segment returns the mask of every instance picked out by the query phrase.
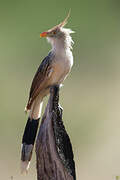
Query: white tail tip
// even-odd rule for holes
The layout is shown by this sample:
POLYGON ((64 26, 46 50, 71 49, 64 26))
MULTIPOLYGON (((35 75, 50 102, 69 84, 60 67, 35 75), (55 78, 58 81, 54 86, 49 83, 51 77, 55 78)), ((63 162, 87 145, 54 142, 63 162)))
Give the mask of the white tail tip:
POLYGON ((30 161, 21 161, 21 172, 22 174, 26 173, 27 175, 28 171, 30 165, 30 161))

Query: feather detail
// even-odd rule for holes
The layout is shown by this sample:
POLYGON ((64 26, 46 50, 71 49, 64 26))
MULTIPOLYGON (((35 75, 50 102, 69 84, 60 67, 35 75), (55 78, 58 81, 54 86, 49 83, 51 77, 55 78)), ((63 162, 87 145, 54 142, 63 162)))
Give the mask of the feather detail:
POLYGON ((27 175, 28 171, 30 165, 30 161, 21 161, 21 174, 22 174, 26 173, 27 175))
POLYGON ((54 59, 54 55, 53 52, 51 52, 47 55, 49 56, 46 56, 40 65, 33 79, 32 84, 30 90, 28 102, 25 108, 25 110, 26 112, 31 109, 32 104, 35 99, 39 94, 39 92, 47 88, 48 85, 49 87, 48 80, 50 77, 53 71, 52 66, 51 68, 53 57, 54 59))

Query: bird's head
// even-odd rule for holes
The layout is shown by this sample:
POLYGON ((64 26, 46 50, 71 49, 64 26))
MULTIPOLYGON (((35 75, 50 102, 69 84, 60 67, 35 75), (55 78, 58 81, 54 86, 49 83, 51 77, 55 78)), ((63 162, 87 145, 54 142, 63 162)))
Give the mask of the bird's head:
POLYGON ((70 10, 67 16, 64 20, 64 21, 57 25, 47 31, 41 33, 40 36, 41 37, 46 37, 48 40, 49 41, 53 44, 53 42, 55 42, 59 40, 61 40, 65 41, 66 39, 68 40, 69 38, 72 43, 72 40, 70 34, 70 33, 74 33, 75 32, 70 29, 66 28, 63 27, 67 24, 67 21, 70 15, 70 10))

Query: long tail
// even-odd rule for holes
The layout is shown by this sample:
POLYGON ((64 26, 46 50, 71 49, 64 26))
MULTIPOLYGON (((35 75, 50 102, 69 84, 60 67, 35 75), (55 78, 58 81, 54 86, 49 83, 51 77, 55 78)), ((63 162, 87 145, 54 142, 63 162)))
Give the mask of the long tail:
POLYGON ((36 136, 39 123, 40 115, 41 117, 42 103, 42 99, 41 97, 37 97, 35 101, 34 101, 30 111, 29 115, 25 128, 22 140, 22 144, 21 157, 21 173, 27 172, 25 173, 27 173, 29 168, 30 162, 32 155, 34 144, 36 136))

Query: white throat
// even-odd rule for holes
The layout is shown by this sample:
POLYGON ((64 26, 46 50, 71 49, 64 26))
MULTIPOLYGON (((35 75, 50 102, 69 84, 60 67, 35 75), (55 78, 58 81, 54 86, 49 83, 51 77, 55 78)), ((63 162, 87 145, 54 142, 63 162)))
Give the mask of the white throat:
POLYGON ((72 47, 73 42, 74 43, 70 35, 71 32, 74 32, 69 29, 65 29, 64 27, 65 36, 60 38, 47 37, 48 42, 50 42, 52 46, 52 50, 56 53, 58 54, 59 53, 60 54, 64 52, 71 51, 72 47))

